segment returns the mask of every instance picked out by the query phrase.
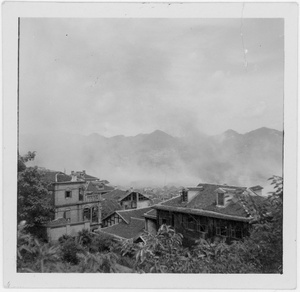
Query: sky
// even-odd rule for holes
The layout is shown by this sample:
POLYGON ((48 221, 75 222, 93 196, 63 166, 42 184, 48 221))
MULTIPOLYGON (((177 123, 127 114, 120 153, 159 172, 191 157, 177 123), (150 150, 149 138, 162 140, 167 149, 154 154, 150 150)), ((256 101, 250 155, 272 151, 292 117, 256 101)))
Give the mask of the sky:
POLYGON ((119 135, 132 136, 142 133, 149 133, 158 129, 175 136, 183 136, 189 132, 199 132, 211 135, 218 134, 230 129, 243 133, 262 127, 266 127, 283 130, 284 64, 284 24, 282 19, 210 19, 108 19, 22 18, 20 22, 20 93, 19 97, 20 115, 20 134, 37 134, 51 132, 63 132, 86 135, 96 133, 108 137, 119 135))

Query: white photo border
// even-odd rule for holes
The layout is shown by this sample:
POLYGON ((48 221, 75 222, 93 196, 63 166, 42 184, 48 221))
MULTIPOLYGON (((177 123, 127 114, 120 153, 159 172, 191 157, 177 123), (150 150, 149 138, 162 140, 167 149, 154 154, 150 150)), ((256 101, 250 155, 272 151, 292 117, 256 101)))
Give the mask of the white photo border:
POLYGON ((298 40, 298 7, 296 3, 200 3, 159 3, 155 2, 141 3, 121 3, 28 2, 4 2, 2 6, 3 36, 3 171, 3 260, 3 279, 5 287, 18 288, 163 288, 243 289, 292 289, 296 287, 296 279, 297 267, 296 263, 297 215, 297 104, 297 92, 298 70, 297 66, 298 40), (191 274, 185 275, 155 274, 45 274, 17 273, 16 267, 17 187, 17 129, 18 39, 18 18, 26 17, 76 18, 242 18, 284 18, 284 40, 285 52, 284 75, 284 196, 284 224, 283 233, 284 243, 283 266, 283 274, 191 274))

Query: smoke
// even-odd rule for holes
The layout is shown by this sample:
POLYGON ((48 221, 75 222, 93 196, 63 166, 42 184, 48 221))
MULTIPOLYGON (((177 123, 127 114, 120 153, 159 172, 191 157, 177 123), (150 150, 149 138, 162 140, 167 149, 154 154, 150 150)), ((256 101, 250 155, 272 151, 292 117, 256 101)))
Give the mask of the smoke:
POLYGON ((138 187, 171 185, 180 186, 196 185, 201 182, 245 186, 251 186, 259 184, 264 187, 269 185, 268 178, 275 174, 282 175, 282 161, 281 140, 272 140, 273 136, 267 139, 263 138, 249 139, 240 134, 238 138, 214 137, 202 135, 197 132, 182 138, 175 138, 163 132, 157 131, 151 134, 128 137, 121 136, 110 138, 106 138, 96 134, 88 136, 65 134, 39 135, 32 136, 20 135, 20 154, 30 151, 37 151, 37 157, 28 165, 37 165, 51 170, 71 172, 73 170, 85 170, 89 174, 109 181, 114 185, 138 187))

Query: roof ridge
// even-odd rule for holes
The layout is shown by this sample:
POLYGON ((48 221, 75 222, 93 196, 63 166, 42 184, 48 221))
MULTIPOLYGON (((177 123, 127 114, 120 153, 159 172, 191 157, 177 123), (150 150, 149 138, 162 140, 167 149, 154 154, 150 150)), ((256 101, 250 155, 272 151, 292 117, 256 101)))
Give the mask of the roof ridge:
POLYGON ((234 215, 225 214, 203 209, 197 209, 180 207, 172 206, 173 207, 167 206, 163 206, 162 204, 161 208, 170 209, 174 209, 178 211, 180 211, 184 213, 190 213, 188 212, 195 213, 196 213, 200 215, 207 213, 205 214, 215 215, 215 217, 219 216, 220 217, 224 217, 230 219, 239 219, 244 221, 248 221, 252 218, 250 217, 245 217, 234 215))
POLYGON ((114 212, 111 214, 112 216, 113 213, 117 213, 125 222, 125 223, 129 224, 131 222, 129 222, 120 214, 119 213, 120 210, 118 210, 114 212))
POLYGON ((137 210, 140 210, 149 208, 151 207, 142 207, 144 208, 139 208, 129 209, 119 210, 117 211, 125 212, 137 210))
POLYGON ((160 202, 157 204, 153 205, 153 206, 157 205, 161 205, 161 204, 169 201, 176 198, 178 198, 182 195, 177 195, 179 196, 175 196, 167 200, 160 202))
POLYGON ((141 218, 131 217, 130 219, 143 220, 143 221, 145 220, 141 218))
POLYGON ((204 186, 206 185, 220 187, 226 187, 224 188, 228 187, 231 188, 229 187, 238 188, 246 188, 248 187, 240 186, 228 185, 224 184, 220 184, 206 183, 200 183, 196 186, 198 187, 202 185, 204 186))

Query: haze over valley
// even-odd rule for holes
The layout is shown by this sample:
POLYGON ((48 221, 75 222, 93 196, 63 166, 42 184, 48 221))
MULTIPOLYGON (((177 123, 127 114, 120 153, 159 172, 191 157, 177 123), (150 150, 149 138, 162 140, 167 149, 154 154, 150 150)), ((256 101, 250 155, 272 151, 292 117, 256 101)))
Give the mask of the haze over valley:
POLYGON ((268 178, 273 175, 282 175, 282 151, 283 135, 281 131, 265 128, 261 128, 241 135, 231 129, 219 135, 210 136, 202 134, 188 134, 183 137, 174 137, 162 131, 157 130, 149 134, 141 134, 130 137, 120 135, 109 138, 97 134, 93 134, 88 136, 62 133, 27 135, 20 135, 20 154, 30 151, 37 151, 36 159, 30 164, 53 170, 65 171, 69 173, 73 170, 84 170, 93 175, 109 180, 112 184, 139 187, 145 186, 184 185, 195 185, 200 182, 217 183, 247 186, 259 184, 263 186, 269 185, 268 178))

